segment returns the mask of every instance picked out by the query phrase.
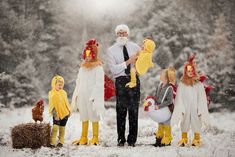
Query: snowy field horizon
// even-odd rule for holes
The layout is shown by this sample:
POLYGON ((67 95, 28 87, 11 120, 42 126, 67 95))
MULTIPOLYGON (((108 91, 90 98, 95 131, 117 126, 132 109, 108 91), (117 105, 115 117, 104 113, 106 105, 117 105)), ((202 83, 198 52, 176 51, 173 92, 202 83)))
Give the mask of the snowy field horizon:
MULTIPOLYGON (((65 143, 63 148, 56 148, 52 149, 47 147, 42 147, 38 149, 22 148, 24 149, 13 149, 12 146, 11 135, 10 133, 13 126, 20 124, 34 122, 31 118, 31 111, 32 107, 25 107, 15 110, 5 109, 1 111, 0 118, 1 129, 0 132, 0 157, 10 157, 33 156, 39 157, 44 156, 60 156, 71 157, 79 156, 84 157, 88 156, 101 157, 128 157, 132 156, 139 157, 143 156, 153 157, 157 156, 172 157, 222 157, 220 156, 231 157, 235 156, 235 128, 234 124, 235 118, 235 113, 224 111, 220 113, 214 113, 210 114, 211 121, 211 125, 208 129, 203 128, 202 133, 202 146, 199 148, 190 146, 182 147, 178 147, 177 144, 181 137, 181 130, 176 126, 172 128, 173 137, 172 146, 162 147, 154 147, 155 137, 154 133, 157 126, 155 122, 151 120, 143 110, 141 106, 139 112, 139 128, 138 139, 136 143, 136 147, 131 147, 126 144, 123 148, 117 146, 116 120, 116 112, 114 108, 108 108, 105 113, 100 125, 100 144, 97 146, 76 146, 72 145, 72 142, 80 137, 81 133, 81 123, 79 119, 79 113, 77 112, 73 113, 69 119, 66 129, 65 143)), ((48 112, 44 112, 44 119, 43 123, 48 123, 53 124, 48 112)), ((91 138, 92 133, 90 129, 88 137, 91 138)), ((189 138, 193 137, 192 133, 189 133, 189 138)), ((126 135, 128 134, 128 126, 127 124, 126 135)), ((111 106, 115 104, 105 104, 111 106)), ((45 110, 47 110, 46 106, 45 110)))

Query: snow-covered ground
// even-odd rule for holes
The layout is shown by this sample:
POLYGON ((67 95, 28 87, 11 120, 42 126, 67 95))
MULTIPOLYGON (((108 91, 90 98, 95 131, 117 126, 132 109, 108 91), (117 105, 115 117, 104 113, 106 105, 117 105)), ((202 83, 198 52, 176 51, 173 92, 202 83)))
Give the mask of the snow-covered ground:
MULTIPOLYGON (((166 156, 175 157, 228 157, 235 157, 235 113, 224 112, 220 113, 212 113, 211 118, 212 126, 208 129, 203 131, 202 139, 204 144, 199 148, 189 146, 187 147, 177 147, 176 145, 181 136, 179 128, 175 126, 172 130, 174 138, 172 145, 168 147, 156 148, 151 145, 155 140, 153 133, 156 129, 156 125, 152 120, 148 118, 142 110, 144 108, 140 108, 138 141, 135 148, 127 146, 120 148, 116 146, 116 140, 117 136, 116 129, 116 116, 115 109, 111 108, 107 109, 104 117, 101 122, 100 131, 100 146, 72 146, 72 141, 79 138, 81 133, 81 124, 78 113, 73 113, 68 122, 66 129, 66 143, 64 147, 60 149, 52 149, 44 147, 36 150, 28 149, 13 149, 11 145, 11 138, 10 136, 11 128, 16 125, 21 123, 34 122, 31 118, 31 107, 26 107, 12 110, 9 109, 0 111, 0 157, 20 157, 35 156, 33 157, 42 156, 54 156, 52 157, 60 156, 73 157, 71 156, 106 157, 129 157, 133 156, 137 157, 141 156, 152 157, 160 156, 162 157, 166 156)), ((44 122, 51 122, 51 119, 48 114, 46 107, 44 114, 44 122)), ((91 138, 91 125, 90 123, 89 135, 91 138)), ((190 134, 191 138, 192 134, 190 134)))

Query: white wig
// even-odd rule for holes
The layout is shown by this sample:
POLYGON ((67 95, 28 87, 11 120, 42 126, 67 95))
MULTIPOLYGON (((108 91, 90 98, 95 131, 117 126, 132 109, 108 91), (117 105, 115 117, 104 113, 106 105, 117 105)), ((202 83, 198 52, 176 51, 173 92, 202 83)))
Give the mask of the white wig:
POLYGON ((115 29, 116 36, 118 32, 121 31, 126 31, 128 35, 130 35, 130 31, 128 26, 124 24, 119 24, 121 25, 117 25, 115 29))

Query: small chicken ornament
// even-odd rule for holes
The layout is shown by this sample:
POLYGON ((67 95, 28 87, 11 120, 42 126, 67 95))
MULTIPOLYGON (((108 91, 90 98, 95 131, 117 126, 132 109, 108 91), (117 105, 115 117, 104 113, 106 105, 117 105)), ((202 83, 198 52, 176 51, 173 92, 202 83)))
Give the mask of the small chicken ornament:
POLYGON ((43 120, 44 105, 44 101, 43 100, 39 100, 36 104, 34 108, 32 110, 32 118, 35 122, 36 123, 38 121, 42 122, 43 120))
POLYGON ((143 42, 143 49, 138 53, 138 57, 136 62, 135 64, 135 68, 132 68, 131 71, 131 81, 125 85, 130 88, 134 88, 136 85, 136 73, 140 75, 141 75, 145 74, 148 70, 150 68, 154 66, 153 62, 152 61, 152 56, 156 46, 153 40, 149 39, 145 39, 143 42))

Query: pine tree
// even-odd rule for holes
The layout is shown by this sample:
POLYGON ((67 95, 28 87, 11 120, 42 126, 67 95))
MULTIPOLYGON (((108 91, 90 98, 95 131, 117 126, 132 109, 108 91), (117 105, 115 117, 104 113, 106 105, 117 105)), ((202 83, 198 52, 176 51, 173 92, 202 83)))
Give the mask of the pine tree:
POLYGON ((234 74, 234 56, 232 48, 232 43, 229 38, 231 34, 230 28, 227 25, 224 14, 220 14, 216 21, 215 22, 215 28, 214 32, 212 36, 210 36, 208 44, 208 50, 206 54, 206 65, 207 67, 205 71, 215 88, 213 94, 213 99, 217 102, 223 102, 224 104, 228 104, 229 96, 228 92, 230 88, 232 79, 233 79, 234 74))

